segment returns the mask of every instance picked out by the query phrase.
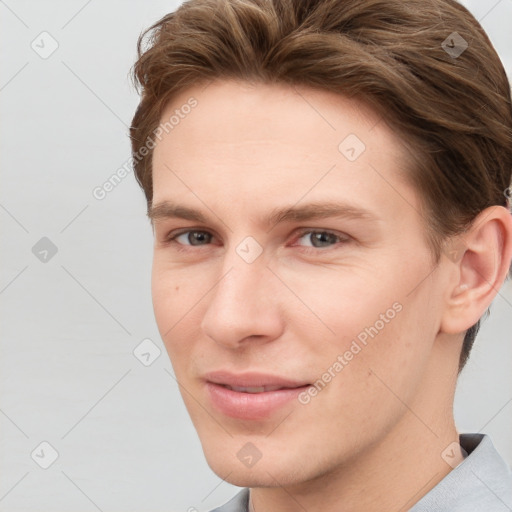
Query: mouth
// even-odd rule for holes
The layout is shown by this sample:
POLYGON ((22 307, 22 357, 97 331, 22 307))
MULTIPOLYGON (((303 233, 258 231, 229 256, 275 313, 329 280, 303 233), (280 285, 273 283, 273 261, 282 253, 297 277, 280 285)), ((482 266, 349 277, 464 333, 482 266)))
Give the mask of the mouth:
POLYGON ((260 392, 273 391, 281 389, 292 389, 311 384, 304 380, 296 380, 282 376, 260 372, 235 373, 223 370, 208 373, 203 376, 204 380, 219 385, 241 392, 256 393, 260 392))
POLYGON ((242 420, 264 420, 270 418, 296 399, 300 393, 307 389, 312 384, 301 381, 294 381, 282 377, 265 374, 235 374, 224 372, 208 374, 205 384, 208 400, 215 410, 225 416, 242 420))
POLYGON ((250 394, 259 393, 289 389, 298 389, 294 387, 285 387, 268 385, 266 386, 244 387, 240 386, 232 386, 225 384, 219 384, 222 386, 230 390, 243 393, 252 393, 250 394))

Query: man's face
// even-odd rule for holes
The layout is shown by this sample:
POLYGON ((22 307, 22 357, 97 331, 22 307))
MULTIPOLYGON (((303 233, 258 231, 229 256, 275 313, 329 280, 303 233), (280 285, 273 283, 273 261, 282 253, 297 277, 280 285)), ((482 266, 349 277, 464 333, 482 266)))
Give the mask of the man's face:
POLYGON ((425 389, 441 315, 442 279, 427 246, 419 196, 400 176, 404 149, 386 123, 360 103, 327 92, 310 89, 220 81, 187 90, 170 103, 161 119, 164 123, 192 96, 199 102, 156 146, 153 160, 154 208, 165 202, 201 213, 202 221, 170 216, 170 208, 158 208, 154 221, 155 239, 152 285, 155 316, 186 405, 199 436, 210 468, 238 486, 272 486, 303 482, 349 462, 397 431, 409 408, 419 412, 429 391, 425 389), (313 203, 304 213, 320 213, 322 203, 339 205, 339 213, 322 217, 294 216, 268 221, 271 215, 286 208, 302 209, 313 203), (261 385, 296 389, 269 390, 261 385))

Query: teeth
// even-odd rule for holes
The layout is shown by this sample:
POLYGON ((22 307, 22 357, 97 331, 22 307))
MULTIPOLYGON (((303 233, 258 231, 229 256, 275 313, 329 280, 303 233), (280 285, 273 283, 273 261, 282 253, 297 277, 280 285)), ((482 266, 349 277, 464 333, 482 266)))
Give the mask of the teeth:
POLYGON ((226 385, 227 388, 234 391, 248 393, 258 393, 277 390, 282 388, 278 386, 270 386, 248 387, 244 387, 232 386, 226 385))

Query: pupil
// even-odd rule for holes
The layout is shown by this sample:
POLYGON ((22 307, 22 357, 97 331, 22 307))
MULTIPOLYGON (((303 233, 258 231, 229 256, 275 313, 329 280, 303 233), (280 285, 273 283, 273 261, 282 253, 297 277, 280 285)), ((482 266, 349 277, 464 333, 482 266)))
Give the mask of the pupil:
MULTIPOLYGON (((321 243, 323 242, 327 242, 328 243, 329 241, 333 242, 332 238, 335 236, 331 234, 326 232, 317 232, 319 233, 314 233, 314 237, 313 240, 315 240, 321 243)), ((315 243, 312 244, 315 246, 315 243)))
POLYGON ((189 237, 189 241, 191 241, 191 245, 194 245, 195 240, 196 241, 200 241, 198 242, 204 241, 204 237, 206 236, 206 233, 198 232, 192 232, 192 240, 190 240, 190 234, 189 237))

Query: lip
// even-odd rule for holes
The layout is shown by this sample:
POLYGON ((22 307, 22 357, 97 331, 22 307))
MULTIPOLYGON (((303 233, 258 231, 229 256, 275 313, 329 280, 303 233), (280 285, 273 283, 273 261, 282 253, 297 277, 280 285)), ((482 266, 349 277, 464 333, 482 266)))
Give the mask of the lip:
POLYGON ((304 381, 298 381, 279 376, 256 372, 237 374, 225 371, 210 372, 204 376, 207 392, 212 405, 223 414, 233 418, 249 420, 261 420, 267 418, 295 398, 312 384, 304 381), (251 393, 229 389, 225 386, 240 387, 279 387, 280 389, 251 393))
POLYGON ((226 371, 214 371, 204 375, 204 380, 218 384, 240 387, 250 387, 273 386, 278 386, 284 388, 295 388, 310 384, 310 382, 294 380, 275 375, 257 372, 250 372, 237 374, 226 371))

